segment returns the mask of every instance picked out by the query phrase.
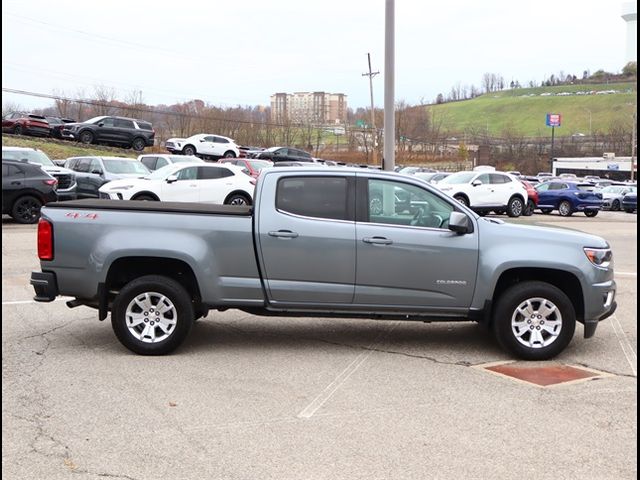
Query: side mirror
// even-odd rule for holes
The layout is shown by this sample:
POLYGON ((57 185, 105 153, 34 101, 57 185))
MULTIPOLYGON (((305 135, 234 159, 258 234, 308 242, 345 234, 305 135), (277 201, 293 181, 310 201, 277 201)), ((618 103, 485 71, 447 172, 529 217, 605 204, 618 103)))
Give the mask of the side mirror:
POLYGON ((172 183, 177 181, 178 180, 178 176, 174 174, 170 175, 166 178, 167 183, 172 183))
POLYGON ((92 174, 101 175, 103 174, 103 171, 100 169, 96 169, 91 172, 92 174))
POLYGON ((203 142, 205 142, 205 139, 200 139, 199 141, 202 143, 203 142))
POLYGON ((475 180, 472 182, 472 186, 476 187, 482 185, 482 181, 479 180, 475 180))
POLYGON ((458 234, 464 234, 472 232, 471 222, 468 216, 463 213, 455 211, 451 213, 449 220, 448 229, 458 234))
POLYGON ((99 127, 103 127, 104 126, 104 122, 103 124, 102 122, 98 124, 99 127))

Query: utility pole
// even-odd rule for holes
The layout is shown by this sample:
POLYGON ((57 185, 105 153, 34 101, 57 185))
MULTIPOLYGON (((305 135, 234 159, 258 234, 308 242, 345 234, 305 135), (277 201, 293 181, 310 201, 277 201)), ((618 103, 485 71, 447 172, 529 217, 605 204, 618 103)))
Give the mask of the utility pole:
POLYGON ((636 101, 634 108, 632 131, 631 159, 630 172, 630 178, 633 182, 635 173, 634 170, 636 153, 636 147, 637 125, 637 103, 636 101))
POLYGON ((395 166, 395 102, 394 98, 395 90, 395 0, 385 0, 385 78, 384 123, 384 146, 383 169, 393 171, 395 166))
POLYGON ((371 116, 372 142, 372 165, 376 165, 377 161, 376 156, 376 140, 377 132, 375 124, 375 115, 374 104, 373 87, 372 80, 375 75, 379 74, 380 71, 372 72, 371 64, 370 53, 368 53, 368 65, 369 69, 368 73, 363 73, 362 76, 368 76, 370 85, 371 116))

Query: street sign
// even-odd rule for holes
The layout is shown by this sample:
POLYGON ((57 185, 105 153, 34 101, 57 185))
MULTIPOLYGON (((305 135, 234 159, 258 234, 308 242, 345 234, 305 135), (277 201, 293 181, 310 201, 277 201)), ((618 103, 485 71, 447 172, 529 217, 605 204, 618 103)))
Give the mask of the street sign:
POLYGON ((547 113, 546 116, 546 126, 554 127, 558 127, 561 126, 561 114, 557 114, 547 113))
POLYGON ((356 122, 356 126, 359 128, 364 128, 366 125, 364 120, 357 120, 356 122))

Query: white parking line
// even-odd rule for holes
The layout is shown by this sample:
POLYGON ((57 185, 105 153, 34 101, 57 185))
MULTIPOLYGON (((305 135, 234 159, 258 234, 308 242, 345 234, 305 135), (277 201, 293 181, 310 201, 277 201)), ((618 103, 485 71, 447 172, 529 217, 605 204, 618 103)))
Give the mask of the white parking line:
POLYGON ((612 314, 611 319, 611 324, 615 334, 619 342, 621 348, 631 368, 633 375, 637 377, 637 355, 633 348, 620 323, 616 316, 612 314))
POLYGON ((624 276, 633 277, 637 277, 637 273, 635 272, 615 272, 615 275, 618 276, 624 276))
POLYGON ((397 326, 398 322, 395 322, 392 327, 380 333, 376 339, 348 366, 337 376, 335 380, 331 383, 304 409, 296 416, 299 418, 309 418, 313 416, 315 412, 323 406, 339 388, 360 366, 371 354, 376 347, 380 346, 383 342, 385 337, 397 326))

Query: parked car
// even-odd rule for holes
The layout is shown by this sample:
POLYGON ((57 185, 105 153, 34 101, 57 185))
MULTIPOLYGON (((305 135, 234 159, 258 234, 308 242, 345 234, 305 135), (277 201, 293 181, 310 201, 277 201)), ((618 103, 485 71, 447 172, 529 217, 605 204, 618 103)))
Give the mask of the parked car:
POLYGON ((399 170, 398 173, 406 175, 413 175, 419 172, 434 173, 438 172, 436 170, 432 168, 413 166, 408 166, 399 170))
POLYGON ((302 150, 289 147, 272 147, 266 149, 255 156, 256 159, 269 160, 275 163, 282 162, 314 162, 312 155, 302 150))
POLYGON ((273 162, 263 160, 242 158, 236 159, 231 159, 229 158, 220 160, 219 163, 226 164, 230 164, 239 166, 245 169, 247 174, 256 179, 260 174, 261 170, 272 167, 274 165, 273 162))
POLYGON ((131 148, 136 151, 143 151, 146 146, 153 146, 154 142, 155 133, 150 122, 125 117, 105 116, 98 116, 80 123, 69 123, 65 125, 60 132, 62 137, 75 140, 85 144, 105 144, 122 146, 126 148, 131 148))
POLYGON ((554 177, 554 175, 550 172, 538 172, 536 176, 537 177, 540 179, 544 177, 554 177))
POLYGON ((538 207, 542 213, 547 214, 556 209, 561 216, 571 216, 574 212, 581 211, 588 217, 595 217, 601 208, 602 204, 602 194, 595 191, 593 184, 566 180, 555 180, 538 184, 536 188, 539 197, 538 202, 538 207))
POLYGON ((504 211, 511 217, 519 217, 523 212, 527 203, 528 197, 525 186, 516 178, 508 174, 500 172, 467 172, 453 173, 439 182, 438 188, 442 191, 480 214, 485 214, 491 211, 504 211))
POLYGON ((637 190, 632 192, 628 193, 623 197, 622 202, 622 207, 624 211, 628 213, 632 213, 637 211, 637 190))
POLYGON ((19 112, 14 112, 5 116, 2 121, 2 133, 10 133, 18 135, 27 135, 48 137, 50 134, 50 130, 49 125, 44 116, 32 114, 28 114, 19 112))
POLYGON ((526 188, 528 197, 527 203, 523 211, 522 216, 529 216, 533 215, 534 211, 537 207, 539 200, 537 191, 534 186, 529 182, 521 178, 520 180, 526 188))
POLYGON ((204 163, 204 160, 194 156, 159 154, 144 154, 137 157, 138 161, 145 165, 149 171, 154 171, 167 165, 175 163, 204 163))
POLYGON ((62 132, 65 125, 72 123, 76 123, 76 121, 72 119, 69 119, 52 116, 44 116, 49 126, 50 135, 52 138, 63 139, 62 132))
POLYGON ((265 150, 263 147, 249 146, 239 146, 239 156, 241 157, 250 158, 254 158, 255 155, 265 150))
POLYGON ((2 159, 11 159, 26 162, 40 166, 46 172, 57 180, 57 195, 59 200, 72 200, 77 198, 76 190, 77 186, 75 173, 71 170, 57 165, 42 151, 34 148, 20 147, 2 146, 2 159))
POLYGON ((99 188, 106 183, 116 180, 127 178, 139 178, 148 175, 150 172, 143 164, 132 158, 112 157, 87 156, 85 157, 72 157, 66 160, 65 166, 76 173, 77 189, 77 194, 78 198, 99 198, 99 188))
POLYGON ((43 170, 39 165, 3 158, 2 163, 2 213, 10 215, 17 223, 28 224, 36 223, 40 217, 40 209, 44 204, 56 201, 58 197, 56 192, 57 180, 43 170))
POLYGON ((622 201, 624 196, 628 193, 636 190, 636 187, 632 186, 618 185, 610 185, 599 190, 603 198, 602 209, 607 210, 618 211, 622 209, 622 201))
POLYGON ((170 138, 165 143, 165 147, 169 152, 177 154, 181 153, 185 155, 214 159, 225 158, 235 158, 240 156, 239 148, 233 139, 219 135, 205 134, 197 134, 185 139, 181 138, 170 138))
POLYGON ((100 198, 127 200, 142 200, 184 202, 194 202, 237 205, 252 205, 254 182, 253 178, 243 172, 241 167, 233 165, 223 165, 212 163, 178 163, 166 166, 153 172, 144 178, 116 180, 100 187, 100 198))
POLYGON ((448 172, 415 172, 414 176, 434 185, 439 183, 442 180, 452 174, 448 172))

